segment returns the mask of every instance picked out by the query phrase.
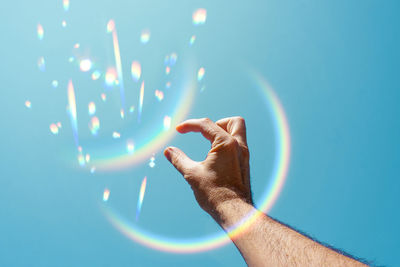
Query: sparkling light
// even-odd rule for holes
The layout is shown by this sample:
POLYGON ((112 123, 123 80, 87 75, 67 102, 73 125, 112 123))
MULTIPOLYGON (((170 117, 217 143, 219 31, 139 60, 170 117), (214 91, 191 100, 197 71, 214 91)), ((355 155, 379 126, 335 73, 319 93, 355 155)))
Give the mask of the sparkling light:
POLYGON ((100 78, 101 74, 100 72, 96 70, 96 71, 93 72, 91 76, 92 80, 98 80, 100 78))
POLYGON ((38 67, 40 71, 44 72, 46 68, 45 67, 45 61, 44 57, 40 57, 38 60, 38 67))
POLYGON ((69 0, 63 0, 63 7, 66 12, 69 10, 70 2, 69 0))
POLYGON ((84 59, 80 61, 80 69, 82 72, 86 72, 90 70, 92 67, 92 63, 90 59, 84 59))
POLYGON ((112 68, 108 68, 106 73, 105 78, 106 85, 110 87, 116 84, 117 74, 115 68, 111 67, 112 68))
POLYGON ((57 80, 53 80, 52 82, 52 86, 53 88, 57 88, 59 84, 57 80))
POLYGON ((167 116, 166 116, 165 115, 163 123, 164 127, 165 132, 166 131, 170 129, 171 123, 171 117, 167 116))
POLYGON ((108 201, 110 194, 110 190, 106 188, 103 193, 103 201, 106 202, 108 201))
POLYGON ((196 36, 194 35, 192 35, 190 39, 189 44, 191 47, 193 45, 196 39, 196 36))
POLYGON ((112 137, 115 139, 117 139, 121 137, 120 133, 118 132, 113 132, 112 137))
POLYGON ((155 96, 157 99, 157 100, 161 102, 162 101, 164 97, 164 93, 162 91, 156 90, 155 91, 155 96))
POLYGON ((134 145, 133 141, 132 140, 128 140, 127 142, 127 146, 126 148, 128 153, 131 154, 133 153, 135 148, 134 145))
POLYGON ((138 199, 136 215, 136 219, 137 221, 142 208, 144 196, 146 188, 147 181, 147 177, 144 177, 143 181, 142 182, 139 194, 139 199, 138 199))
POLYGON ((206 21, 207 16, 207 12, 206 9, 200 8, 194 12, 192 16, 193 24, 196 25, 201 25, 205 23, 206 21))
POLYGON ((98 131, 100 127, 100 123, 98 118, 96 117, 92 117, 90 122, 89 124, 89 128, 91 132, 93 135, 97 135, 98 133, 98 131))
POLYGON ((25 106, 30 109, 32 105, 31 106, 31 101, 27 100, 25 102, 25 106))
POLYGON ((96 110, 96 106, 94 102, 90 102, 88 105, 88 111, 90 116, 93 116, 95 114, 96 110))
POLYGON ((150 38, 150 31, 147 29, 146 29, 142 31, 141 34, 140 39, 141 43, 145 44, 149 42, 150 38))
POLYGON ((139 62, 137 61, 133 61, 131 67, 131 71, 132 77, 135 82, 138 82, 139 78, 140 80, 141 74, 141 66, 139 62))
POLYGON ((59 131, 59 129, 57 125, 53 123, 51 124, 50 125, 50 129, 51 133, 54 133, 52 134, 57 135, 59 131))
POLYGON ((138 119, 139 123, 141 120, 141 116, 143 107, 144 91, 144 80, 141 85, 140 91, 139 102, 138 119))
POLYGON ((115 24, 114 20, 109 20, 109 22, 107 24, 107 32, 110 33, 115 29, 115 24))
POLYGON ((44 35, 44 31, 42 26, 43 25, 39 24, 37 26, 37 35, 39 40, 43 40, 44 35))
POLYGON ((205 71, 204 67, 201 67, 198 71, 197 77, 199 82, 200 81, 203 79, 205 72, 205 71))
POLYGON ((150 159, 149 166, 152 168, 154 168, 156 164, 155 163, 155 158, 153 155, 150 159))

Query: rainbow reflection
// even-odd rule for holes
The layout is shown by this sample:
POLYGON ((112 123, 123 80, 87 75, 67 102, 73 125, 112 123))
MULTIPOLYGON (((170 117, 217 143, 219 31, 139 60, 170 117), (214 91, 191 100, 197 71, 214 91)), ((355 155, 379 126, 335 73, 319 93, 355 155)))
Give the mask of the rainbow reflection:
POLYGON ((99 71, 94 71, 91 76, 92 80, 98 80, 100 78, 101 74, 99 71))
POLYGON ((51 123, 53 124, 50 124, 50 129, 51 133, 54 133, 52 134, 57 135, 59 133, 59 129, 57 125, 55 123, 51 123))
POLYGON ((203 78, 205 74, 205 70, 204 67, 201 67, 198 71, 197 77, 198 81, 201 81, 203 78))
MULTIPOLYGON (((98 171, 112 171, 130 168, 136 165, 148 160, 154 152, 159 150, 163 147, 176 135, 176 131, 164 131, 163 125, 161 124, 157 131, 150 135, 147 135, 145 139, 141 140, 142 141, 135 149, 135 153, 131 154, 127 153, 123 154, 117 154, 105 156, 101 156, 92 160, 93 165, 95 165, 98 171)), ((171 127, 186 119, 189 112, 194 102, 194 98, 197 91, 197 85, 196 78, 188 76, 180 85, 182 89, 179 91, 181 92, 178 98, 180 101, 169 114, 171 118, 171 127)))
POLYGON ((37 35, 39 40, 43 40, 44 34, 44 30, 41 24, 38 24, 37 27, 37 35))
POLYGON ((116 69, 117 71, 120 90, 121 105, 123 110, 125 109, 125 96, 124 87, 123 76, 121 58, 119 45, 117 33, 115 24, 114 20, 110 20, 107 25, 107 31, 112 34, 113 43, 114 49, 114 53, 116 65, 116 69))
POLYGON ((103 201, 106 202, 108 201, 110 194, 110 190, 106 188, 103 193, 103 201))
POLYGON ((138 111, 138 122, 142 121, 141 120, 141 116, 143 107, 144 89, 144 80, 141 85, 140 92, 139 100, 138 111))
MULTIPOLYGON (((257 74, 252 74, 252 77, 263 95, 268 109, 272 117, 276 144, 276 155, 271 175, 271 178, 257 206, 261 212, 250 213, 241 221, 236 225, 228 229, 229 236, 234 238, 244 233, 253 222, 258 218, 269 211, 277 199, 284 185, 287 176, 290 159, 290 135, 288 122, 283 108, 275 92, 261 76, 257 74)), ((214 249, 222 246, 231 242, 229 237, 225 233, 221 232, 216 233, 203 237, 180 239, 161 236, 145 230, 134 224, 108 207, 103 207, 103 210, 108 220, 121 232, 129 238, 145 246, 158 250, 175 253, 196 253, 214 249)))
POLYGON ((98 133, 98 131, 100 127, 100 122, 98 118, 96 117, 92 117, 89 124, 89 128, 92 134, 96 136, 98 133))
POLYGON ((143 30, 141 33, 140 40, 142 44, 145 44, 149 42, 150 38, 150 31, 147 29, 143 30))
POLYGON ((157 99, 157 100, 161 102, 164 98, 164 93, 162 91, 156 90, 155 91, 155 96, 157 99))
POLYGON ((69 80, 67 92, 68 96, 68 109, 70 117, 72 130, 73 132, 74 140, 77 147, 79 147, 78 132, 77 121, 76 102, 74 87, 72 81, 73 80, 69 80))
POLYGON ((121 137, 121 134, 118 132, 113 132, 112 137, 115 139, 117 139, 121 137))
POLYGON ((45 61, 44 57, 40 57, 38 60, 38 67, 40 71, 44 72, 46 68, 45 67, 45 61))
POLYGON ((24 104, 25 104, 25 105, 29 110, 32 106, 31 101, 27 100, 26 100, 24 104))
POLYGON ((192 35, 189 41, 189 45, 192 46, 194 43, 196 39, 196 36, 194 35, 192 35))
POLYGON ((57 80, 53 80, 52 82, 52 86, 53 88, 57 88, 59 84, 57 80))
POLYGON ((96 106, 94 102, 90 102, 88 105, 88 112, 90 116, 93 116, 95 114, 96 110, 96 106))
POLYGON ((116 84, 117 74, 115 68, 111 68, 113 67, 109 68, 108 68, 105 75, 105 82, 108 87, 111 87, 115 85, 116 84))
POLYGON ((144 177, 144 178, 141 185, 140 190, 139 196, 137 204, 136 217, 136 219, 137 221, 140 214, 142 208, 143 202, 146 186, 147 181, 147 177, 144 177))
POLYGON ((131 71, 132 77, 135 82, 138 82, 139 78, 140 80, 141 74, 141 66, 139 62, 137 61, 133 61, 131 67, 131 71))
POLYGON ((207 16, 207 12, 206 9, 200 8, 194 12, 192 16, 193 24, 196 25, 201 25, 205 23, 206 21, 207 16))
POLYGON ((63 0, 63 7, 66 12, 69 10, 70 5, 70 1, 68 0, 63 0))

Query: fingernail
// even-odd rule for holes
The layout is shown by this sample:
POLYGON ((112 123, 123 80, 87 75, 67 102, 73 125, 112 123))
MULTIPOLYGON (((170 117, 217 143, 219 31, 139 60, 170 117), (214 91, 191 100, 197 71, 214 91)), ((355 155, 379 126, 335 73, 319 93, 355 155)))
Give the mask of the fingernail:
POLYGON ((171 161, 171 155, 172 151, 171 147, 167 147, 164 151, 164 153, 165 157, 169 160, 167 161, 171 161))

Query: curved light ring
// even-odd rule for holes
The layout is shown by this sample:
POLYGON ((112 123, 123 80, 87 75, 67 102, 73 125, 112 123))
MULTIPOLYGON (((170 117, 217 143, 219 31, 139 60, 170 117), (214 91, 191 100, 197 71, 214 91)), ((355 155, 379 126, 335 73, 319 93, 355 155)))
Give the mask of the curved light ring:
MULTIPOLYGON (((149 158, 153 153, 166 145, 176 134, 176 132, 172 126, 171 129, 166 131, 162 128, 155 134, 149 137, 147 142, 142 146, 135 150, 133 154, 126 153, 112 157, 96 159, 92 161, 92 165, 95 166, 97 171, 111 171, 125 169, 149 159, 149 158)), ((180 122, 186 119, 194 100, 194 98, 197 86, 193 78, 184 84, 184 90, 182 90, 182 94, 179 98, 181 104, 175 108, 171 115, 171 125, 175 125, 180 122)))
MULTIPOLYGON (((271 114, 275 131, 275 138, 277 146, 276 158, 271 176, 271 181, 263 195, 261 203, 258 208, 265 214, 269 211, 277 199, 284 185, 287 176, 290 159, 290 136, 288 122, 283 108, 276 94, 264 79, 258 74, 252 74, 252 76, 265 97, 265 100, 271 114)), ((149 232, 134 225, 111 209, 103 205, 103 210, 107 218, 112 224, 116 228, 126 236, 131 239, 145 246, 162 251, 176 253, 196 253, 214 249, 222 246, 230 242, 230 238, 224 233, 216 233, 205 237, 185 239, 181 239, 169 238, 149 232)), ((239 235, 245 231, 259 216, 263 216, 261 212, 255 212, 250 214, 233 228, 228 230, 229 236, 234 237, 239 235)))

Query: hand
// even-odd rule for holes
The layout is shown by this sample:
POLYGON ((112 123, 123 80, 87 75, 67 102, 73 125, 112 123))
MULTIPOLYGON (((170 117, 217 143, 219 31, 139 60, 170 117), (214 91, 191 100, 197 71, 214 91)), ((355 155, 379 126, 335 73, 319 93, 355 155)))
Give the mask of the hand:
POLYGON ((176 128, 179 133, 199 132, 211 142, 211 148, 205 160, 201 162, 192 161, 184 152, 177 148, 173 147, 169 147, 165 149, 164 153, 167 158, 184 177, 191 187, 198 203, 204 210, 214 217, 217 207, 226 201, 234 199, 241 199, 248 203, 252 204, 252 200, 250 184, 249 159, 249 151, 247 145, 245 121, 240 117, 233 117, 220 120, 215 123, 208 119, 192 119, 179 124, 176 128))

